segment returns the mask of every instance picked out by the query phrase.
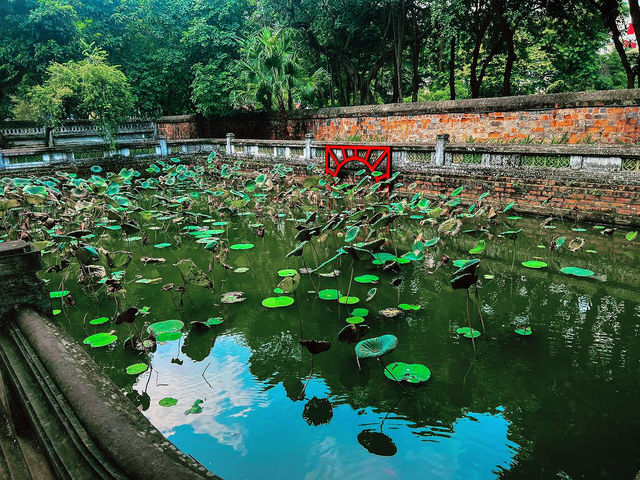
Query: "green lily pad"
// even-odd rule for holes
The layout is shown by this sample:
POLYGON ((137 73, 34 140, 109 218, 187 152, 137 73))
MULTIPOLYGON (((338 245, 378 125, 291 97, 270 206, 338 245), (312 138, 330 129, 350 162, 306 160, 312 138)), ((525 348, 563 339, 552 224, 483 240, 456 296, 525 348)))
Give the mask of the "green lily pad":
POLYGON ((347 323, 352 324, 359 324, 364 322, 364 318, 360 316, 351 316, 353 317, 348 317, 346 320, 347 323))
POLYGON ((352 296, 341 296, 338 298, 338 302, 345 305, 350 305, 358 303, 360 301, 358 297, 352 296))
POLYGON ((273 308, 286 307, 291 305, 294 303, 294 299, 292 297, 284 296, 277 297, 268 297, 262 301, 262 305, 267 308, 273 308))
POLYGON ((362 308, 356 308, 350 313, 354 316, 362 317, 366 317, 367 316, 369 312, 368 309, 362 308))
POLYGON ((318 293, 319 298, 326 301, 337 300, 341 295, 340 291, 336 289, 323 289, 325 290, 320 290, 318 293))
POLYGON ((117 336, 106 332, 101 332, 103 333, 98 333, 90 336, 84 339, 82 343, 89 345, 94 348, 98 348, 100 347, 107 346, 117 341, 117 336))
POLYGON ((253 248, 254 246, 254 244, 248 243, 238 243, 240 244, 235 244, 230 246, 229 248, 233 250, 248 250, 253 248))
POLYGON ((526 267, 526 268, 537 269, 547 268, 548 264, 542 261, 531 260, 529 261, 522 262, 522 265, 526 267))
POLYGON ((51 299, 56 298, 61 298, 69 294, 71 292, 67 290, 61 290, 63 291, 58 291, 50 292, 49 296, 50 296, 51 299))
POLYGON ((481 334, 479 331, 468 327, 461 327, 456 330, 456 333, 462 335, 466 338, 476 338, 480 336, 481 334))
POLYGON ((280 277, 291 277, 297 274, 297 270, 295 269, 282 269, 277 272, 280 277))
POLYGON ((533 334, 532 330, 530 326, 526 326, 528 327, 520 327, 515 329, 514 332, 519 335, 524 336, 528 336, 533 334))
POLYGON ((159 243, 154 245, 155 248, 159 248, 161 249, 169 247, 173 244, 169 243, 159 243))
POLYGON ((402 310, 408 311, 409 310, 419 310, 421 309, 421 305, 413 304, 402 303, 398 305, 398 309, 399 308, 402 310))
POLYGON ((562 273, 579 277, 590 277, 592 276, 596 273, 590 270, 578 267, 564 267, 560 269, 562 273))
POLYGON ((172 320, 167 320, 153 323, 147 327, 147 332, 156 334, 154 335, 159 335, 163 333, 180 331, 184 327, 184 323, 180 320, 170 319, 172 320))
POLYGON ((359 283, 365 284, 369 284, 376 283, 379 281, 379 277, 375 275, 371 275, 367 274, 368 275, 363 275, 355 277, 353 280, 359 283))
POLYGON ((145 363, 136 363, 126 367, 126 373, 130 375, 136 375, 140 374, 144 372, 148 369, 148 365, 145 363))
POLYGON ((163 407, 170 407, 175 406, 178 402, 178 400, 172 397, 165 397, 158 402, 159 405, 163 407))
POLYGON ((402 362, 393 362, 384 368, 384 375, 389 379, 395 381, 405 381, 409 383, 423 383, 430 379, 431 375, 430 369, 426 366, 422 364, 409 364, 402 362))
POLYGON ((108 317, 101 317, 90 320, 89 323, 92 325, 98 325, 103 324, 109 321, 111 319, 108 317))

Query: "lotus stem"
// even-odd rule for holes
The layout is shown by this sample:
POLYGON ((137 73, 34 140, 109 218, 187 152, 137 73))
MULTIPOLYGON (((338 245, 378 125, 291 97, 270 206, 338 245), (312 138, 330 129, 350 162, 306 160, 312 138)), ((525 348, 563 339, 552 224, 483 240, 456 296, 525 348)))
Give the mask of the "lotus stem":
POLYGON ((481 311, 478 289, 477 284, 474 285, 475 289, 475 296, 480 320, 483 330, 483 332, 486 336, 486 330, 481 311))
POLYGON ((304 394, 309 383, 312 375, 313 373, 314 362, 313 361, 313 354, 311 357, 311 370, 308 376, 307 380, 302 389, 298 397, 299 401, 300 400, 304 399, 304 394))
POLYGON ((473 334, 473 330, 471 324, 470 314, 469 307, 469 292, 467 288, 466 290, 466 311, 469 329, 470 329, 469 333, 471 337, 474 354, 474 357, 478 356, 477 355, 474 336, 473 334))

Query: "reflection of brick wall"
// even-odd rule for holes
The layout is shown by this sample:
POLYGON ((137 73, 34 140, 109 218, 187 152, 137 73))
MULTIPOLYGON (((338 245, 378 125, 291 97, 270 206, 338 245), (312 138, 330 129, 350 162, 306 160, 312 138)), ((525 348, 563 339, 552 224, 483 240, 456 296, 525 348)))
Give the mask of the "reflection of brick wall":
MULTIPOLYGON (((290 112, 289 131, 292 138, 303 139, 305 133, 314 133, 316 139, 329 141, 344 140, 395 142, 419 142, 434 143, 437 134, 449 134, 453 143, 464 143, 469 141, 510 142, 566 142, 571 143, 588 142, 608 144, 640 142, 640 89, 522 96, 465 100, 333 108, 290 112)), ((228 119, 221 119, 208 121, 209 130, 220 136, 222 132, 234 132, 237 138, 273 138, 277 130, 277 115, 247 114, 228 119)))
POLYGON ((184 115, 180 116, 161 117, 157 121, 158 136, 163 136, 168 140, 174 140, 198 138, 198 133, 197 124, 195 116, 189 115, 184 115))

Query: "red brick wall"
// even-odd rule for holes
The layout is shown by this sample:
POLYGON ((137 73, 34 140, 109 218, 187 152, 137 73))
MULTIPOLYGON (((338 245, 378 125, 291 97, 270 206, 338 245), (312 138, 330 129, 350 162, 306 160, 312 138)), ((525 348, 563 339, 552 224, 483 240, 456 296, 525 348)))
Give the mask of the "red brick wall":
MULTIPOLYGON (((449 134, 451 142, 458 143, 485 141, 542 141, 546 143, 565 141, 570 143, 589 142, 604 144, 631 143, 640 142, 640 89, 582 92, 547 95, 534 95, 481 99, 333 108, 289 112, 289 136, 294 139, 303 139, 306 133, 314 133, 316 139, 324 141, 352 140, 391 142, 417 142, 434 143, 437 134, 449 134)), ((222 138, 226 132, 234 132, 237 138, 274 138, 278 130, 276 115, 249 113, 226 119, 213 119, 206 122, 206 131, 222 138)))
POLYGON ((506 112, 434 113, 407 115, 343 117, 318 119, 310 122, 316 139, 331 141, 338 139, 346 140, 353 137, 367 140, 389 142, 417 142, 434 143, 437 134, 449 134, 451 143, 477 142, 525 140, 550 142, 563 140, 569 143, 592 142, 609 144, 618 143, 637 143, 640 139, 639 125, 640 105, 621 107, 606 107, 557 108, 539 111, 506 112))
POLYGON ((472 171, 447 172, 440 170, 437 175, 426 175, 404 180, 405 185, 415 181, 416 185, 415 191, 421 191, 428 197, 437 198, 439 194, 450 193, 451 189, 461 185, 466 186, 460 196, 465 204, 474 203, 483 192, 491 192, 489 202, 501 208, 515 199, 518 212, 546 215, 564 215, 571 218, 579 217, 584 220, 617 224, 640 225, 640 184, 622 181, 614 176, 604 174, 590 178, 581 177, 579 173, 568 172, 554 176, 554 172, 544 171, 545 175, 536 174, 508 175, 503 174, 483 176, 472 171))
POLYGON ((176 140, 198 138, 198 131, 196 118, 193 116, 185 115, 183 116, 162 117, 157 120, 158 135, 164 137, 168 140, 176 140))

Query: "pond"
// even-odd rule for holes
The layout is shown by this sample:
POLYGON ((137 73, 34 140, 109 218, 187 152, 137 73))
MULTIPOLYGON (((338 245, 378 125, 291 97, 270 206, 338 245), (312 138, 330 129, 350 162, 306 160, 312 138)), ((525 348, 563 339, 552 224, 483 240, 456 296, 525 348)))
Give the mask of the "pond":
POLYGON ((10 237, 16 237, 26 209, 36 213, 22 229, 43 253, 56 321, 79 341, 95 342, 84 347, 113 380, 169 440, 222 478, 417 478, 450 479, 526 478, 633 478, 640 467, 640 421, 636 409, 640 393, 640 287, 638 241, 632 232, 568 221, 518 216, 518 207, 487 193, 470 205, 456 184, 442 199, 429 202, 417 196, 392 195, 357 176, 349 185, 314 176, 304 178, 281 165, 259 172, 243 172, 240 164, 187 167, 177 160, 155 163, 146 171, 123 170, 119 175, 99 171, 86 180, 63 173, 31 180, 4 178, 0 209, 10 237), (337 340, 348 320, 370 327, 362 340, 393 334, 398 345, 379 358, 357 358, 354 344, 337 340), (299 344, 300 337, 331 343, 327 351, 325 343, 299 344), (410 370, 399 362, 425 365, 410 370))

